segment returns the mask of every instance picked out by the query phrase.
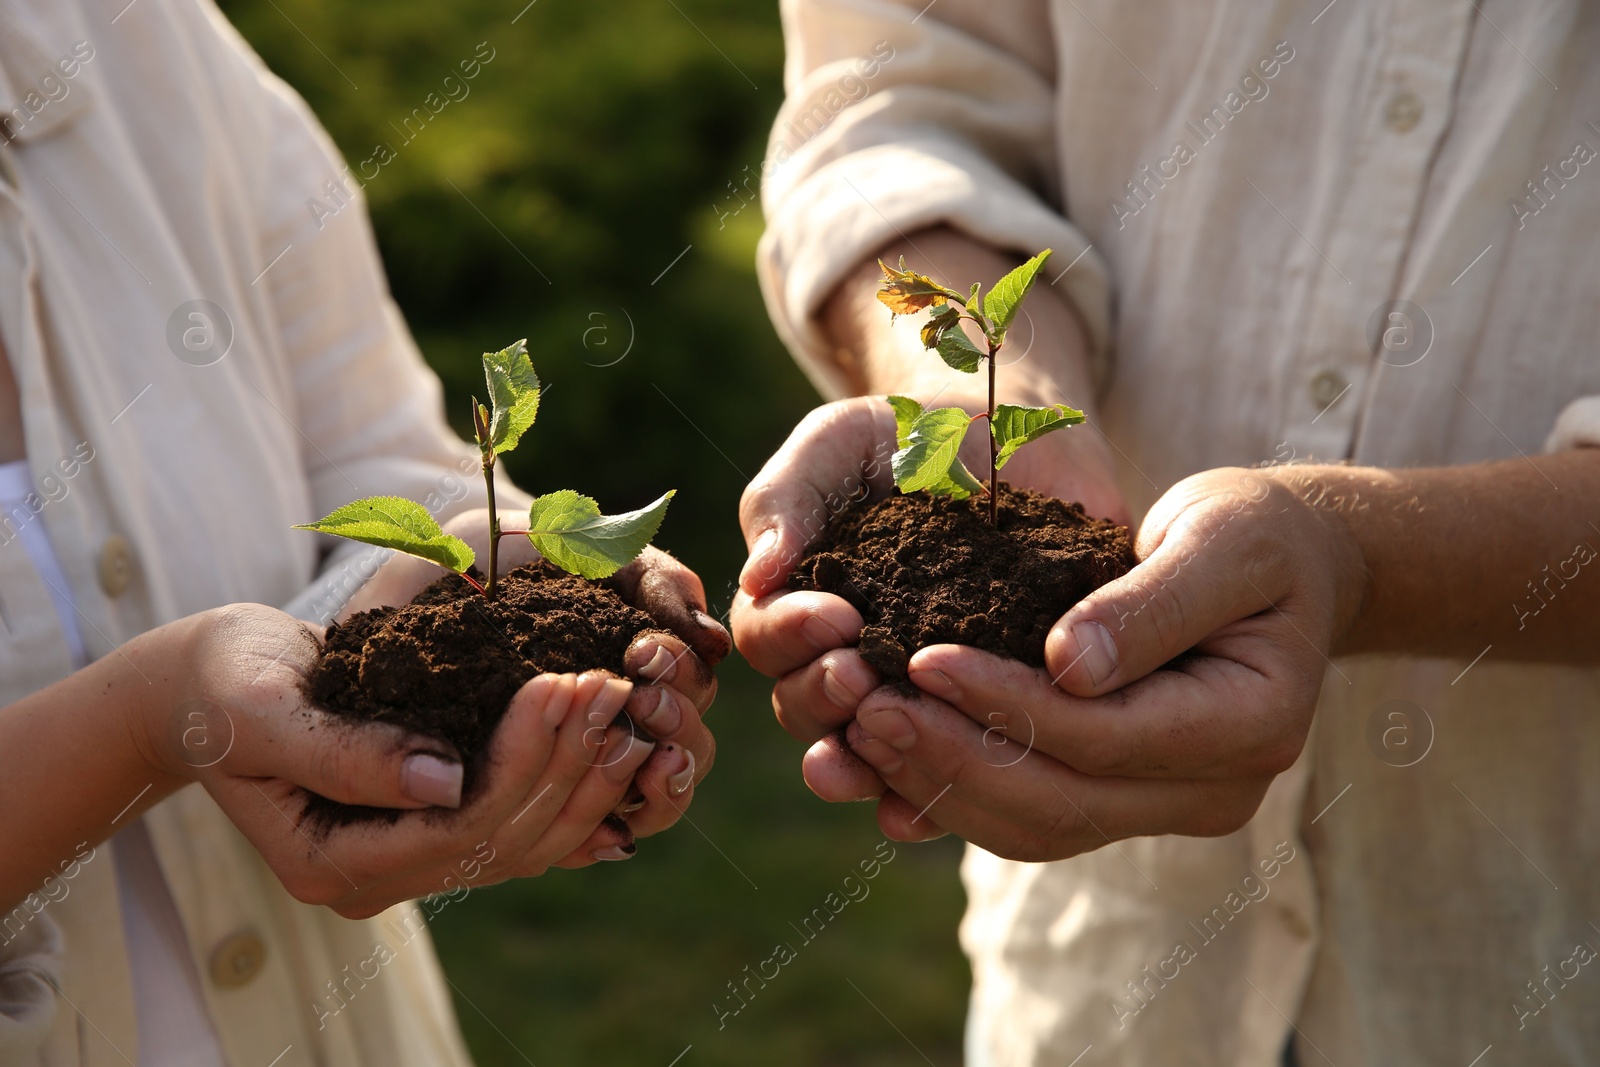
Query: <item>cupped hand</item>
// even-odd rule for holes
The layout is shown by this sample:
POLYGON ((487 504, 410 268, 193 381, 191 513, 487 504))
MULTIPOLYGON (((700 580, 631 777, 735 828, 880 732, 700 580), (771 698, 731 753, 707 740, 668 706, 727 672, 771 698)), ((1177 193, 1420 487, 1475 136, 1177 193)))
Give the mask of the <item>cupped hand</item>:
MULTIPOLYGON (((601 673, 537 676, 516 692, 488 750, 480 782, 463 805, 461 763, 446 744, 387 724, 349 722, 306 703, 303 682, 318 653, 317 633, 281 612, 258 605, 236 605, 196 615, 177 661, 186 671, 176 690, 185 697, 147 728, 153 763, 175 779, 199 780, 297 900, 327 905, 347 917, 369 916, 402 899, 609 859, 633 854, 633 829, 610 816, 637 788, 678 810, 692 785, 692 763, 659 759, 682 746, 634 736, 612 722, 634 693, 633 683, 601 673), (307 813, 310 792, 342 804, 393 809, 393 818, 345 823, 307 813)), ((648 803, 633 814, 652 832, 675 819, 648 803)))
POLYGON ((1331 649, 1356 615, 1366 581, 1360 550, 1336 513, 1307 503, 1289 475, 1226 468, 1191 477, 1170 490, 1153 508, 1137 538, 1138 566, 1086 598, 1059 621, 1047 639, 1045 671, 954 644, 924 648, 910 659, 909 676, 921 694, 909 699, 881 689, 863 701, 847 734, 851 747, 896 793, 880 804, 880 824, 892 838, 918 839, 930 820, 1001 856, 1031 861, 1062 859, 1129 836, 1166 833, 1206 836, 1230 833, 1250 820, 1273 778, 1294 763, 1304 743, 1331 649))
MULTIPOLYGON (((823 799, 837 801, 868 799, 885 795, 883 778, 851 753, 840 732, 882 680, 854 649, 864 620, 845 600, 827 593, 788 591, 786 581, 795 564, 832 519, 853 502, 887 495, 892 488, 891 458, 895 450, 895 421, 887 403, 877 397, 860 397, 824 405, 809 413, 746 489, 739 514, 750 554, 742 572, 732 615, 735 642, 753 667, 777 680, 772 701, 780 723, 795 737, 812 745, 801 766, 808 785, 823 799)), ((1007 481, 1065 499, 1083 501, 1090 513, 1127 522, 1127 507, 1115 484, 1106 443, 1093 428, 1080 427, 1042 439, 1016 456, 1005 470, 1007 481)), ((988 454, 981 432, 973 432, 964 445, 963 458, 974 471, 987 471, 988 454)), ((984 399, 950 392, 919 397, 924 403, 984 410, 984 399)), ((925 836, 938 836, 938 827, 924 822, 925 836)))

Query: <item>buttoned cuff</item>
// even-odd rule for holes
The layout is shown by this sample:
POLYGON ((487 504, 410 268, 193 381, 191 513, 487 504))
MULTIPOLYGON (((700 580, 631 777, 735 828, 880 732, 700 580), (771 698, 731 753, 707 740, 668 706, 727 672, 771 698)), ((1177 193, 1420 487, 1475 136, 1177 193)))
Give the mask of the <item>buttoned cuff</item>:
POLYGON ((1600 447, 1600 396, 1588 396, 1571 402, 1560 413, 1545 444, 1546 453, 1581 447, 1600 447))
MULTIPOLYGON (((1106 266, 1078 228, 976 150, 958 141, 931 138, 912 138, 858 150, 826 164, 794 186, 768 210, 768 227, 757 249, 757 271, 767 308, 780 336, 819 391, 830 400, 849 394, 848 381, 832 359, 831 345, 814 317, 841 281, 867 257, 898 236, 943 223, 994 246, 1030 256, 1047 246, 1055 251, 1042 279, 1072 302, 1085 325, 1094 382, 1099 389, 1108 370, 1110 333, 1110 285, 1106 266)), ((962 289, 961 279, 946 279, 948 283, 962 289)))

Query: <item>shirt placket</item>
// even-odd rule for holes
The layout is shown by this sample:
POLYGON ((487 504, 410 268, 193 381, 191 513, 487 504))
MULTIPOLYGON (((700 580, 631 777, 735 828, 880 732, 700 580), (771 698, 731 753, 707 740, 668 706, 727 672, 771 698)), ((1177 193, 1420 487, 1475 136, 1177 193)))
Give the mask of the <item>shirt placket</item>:
POLYGON ((1377 360, 1373 352, 1385 329, 1424 329, 1398 286, 1432 160, 1449 124, 1453 88, 1465 51, 1472 22, 1473 4, 1395 0, 1370 17, 1381 33, 1371 85, 1355 115, 1348 140, 1351 159, 1345 192, 1322 233, 1308 236, 1316 245, 1323 263, 1312 292, 1304 340, 1288 372, 1279 437, 1297 458, 1330 461, 1350 458, 1377 360))

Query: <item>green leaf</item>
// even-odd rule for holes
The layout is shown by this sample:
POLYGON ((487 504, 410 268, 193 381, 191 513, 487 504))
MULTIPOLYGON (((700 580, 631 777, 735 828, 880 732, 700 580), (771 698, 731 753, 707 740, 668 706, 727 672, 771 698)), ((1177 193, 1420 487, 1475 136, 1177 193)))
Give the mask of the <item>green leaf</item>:
POLYGON ((979 313, 980 304, 979 299, 979 295, 981 288, 981 283, 974 282, 971 287, 969 297, 966 303, 966 310, 975 315, 979 313))
POLYGON ((993 325, 993 341, 997 344, 1002 341, 1022 302, 1031 288, 1039 271, 1051 253, 1051 249, 1046 249, 997 281, 983 300, 984 313, 993 325))
POLYGON ((891 395, 885 398, 894 411, 897 427, 897 449, 903 449, 908 446, 911 427, 924 410, 923 406, 915 400, 904 396, 891 395))
POLYGON ((293 528, 336 535, 372 545, 393 549, 429 560, 457 573, 465 572, 475 560, 473 550, 461 539, 444 533, 424 506, 408 499, 388 495, 358 500, 340 507, 322 519, 293 528))
POLYGON ((948 495, 960 500, 983 487, 959 459, 958 452, 972 418, 962 408, 948 407, 923 412, 914 419, 906 435, 907 443, 891 459, 896 484, 904 493, 926 490, 935 495, 948 495))
POLYGON ((991 430, 999 447, 996 460, 996 469, 1000 468, 1024 445, 1048 433, 1085 422, 1084 412, 1059 404, 1046 407, 1029 407, 1001 404, 996 407, 991 430))
POLYGON ((955 370, 967 373, 975 373, 986 353, 976 347, 958 326, 944 331, 938 342, 937 351, 946 364, 955 370))
POLYGON ((633 560, 645 549, 658 530, 675 490, 670 491, 645 508, 615 516, 603 516, 595 500, 570 490, 563 490, 535 498, 530 509, 528 537, 546 559, 569 572, 591 579, 605 578, 633 560))
POLYGON ((490 399, 491 413, 488 439, 495 453, 504 453, 514 448, 522 435, 535 421, 540 399, 540 383, 529 358, 525 338, 495 353, 485 353, 482 358, 490 399))

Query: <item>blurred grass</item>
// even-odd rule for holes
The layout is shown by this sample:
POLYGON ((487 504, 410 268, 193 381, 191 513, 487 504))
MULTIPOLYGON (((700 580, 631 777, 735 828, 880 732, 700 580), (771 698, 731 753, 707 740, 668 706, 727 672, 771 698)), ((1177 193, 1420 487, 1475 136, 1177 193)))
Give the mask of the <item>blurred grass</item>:
MULTIPOLYGON (((393 155, 365 188, 393 290, 430 362, 443 378, 459 432, 466 394, 482 385, 476 354, 525 335, 550 393, 537 426, 511 460, 512 475, 527 489, 581 488, 611 512, 643 505, 668 486, 681 489, 659 540, 704 575, 714 612, 726 609, 742 554, 735 513, 740 490, 816 397, 771 333, 752 270, 760 207, 742 208, 733 188, 759 172, 768 125, 781 99, 782 44, 775 5, 738 0, 540 0, 360 3, 355 0, 224 0, 223 9, 273 68, 308 98, 353 167, 387 144, 393 155), (493 55, 467 80, 459 63, 493 55)), ((957 1063, 968 973, 954 941, 962 903, 953 842, 907 847, 809 944, 794 930, 881 842, 869 806, 826 807, 799 780, 800 747, 773 724, 766 682, 736 661, 726 666, 714 719, 721 747, 718 765, 683 825, 643 844, 636 860, 477 891, 442 911, 433 928, 470 1046, 481 1066, 597 1063, 654 1067, 710 1065, 947 1065, 957 1063), (798 955, 723 1028, 714 1008, 783 941, 798 955)))

